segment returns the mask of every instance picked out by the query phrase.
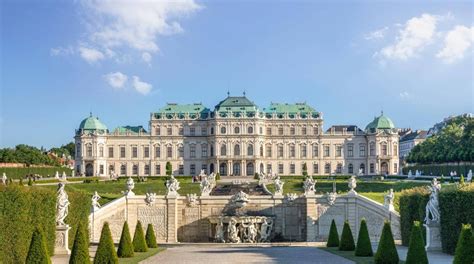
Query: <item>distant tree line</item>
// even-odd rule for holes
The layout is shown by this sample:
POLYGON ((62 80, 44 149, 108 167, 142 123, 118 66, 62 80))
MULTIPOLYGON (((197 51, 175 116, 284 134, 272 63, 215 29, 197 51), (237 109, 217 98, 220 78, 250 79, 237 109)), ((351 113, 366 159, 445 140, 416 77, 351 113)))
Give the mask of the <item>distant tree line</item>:
POLYGON ((59 158, 63 157, 63 153, 66 157, 70 156, 74 159, 74 143, 71 142, 58 148, 53 148, 47 151, 43 148, 39 149, 35 147, 24 144, 20 144, 13 148, 6 148, 0 149, 0 162, 5 163, 22 163, 27 165, 46 165, 57 166, 61 164, 57 159, 47 153, 53 153, 59 158))
POLYGON ((415 146, 411 151, 407 158, 408 163, 430 164, 435 163, 458 162, 474 162, 474 118, 464 117, 458 117, 449 121, 445 127, 438 133, 428 138, 423 142, 415 146))

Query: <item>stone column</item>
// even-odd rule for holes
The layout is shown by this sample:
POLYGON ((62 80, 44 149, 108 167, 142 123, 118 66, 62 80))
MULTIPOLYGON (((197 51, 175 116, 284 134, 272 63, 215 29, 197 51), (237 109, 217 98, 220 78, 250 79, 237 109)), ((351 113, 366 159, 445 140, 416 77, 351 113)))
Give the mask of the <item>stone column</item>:
POLYGON ((166 196, 167 202, 167 242, 171 242, 174 243, 178 242, 177 232, 178 224, 178 196, 176 195, 168 195, 166 196))
POLYGON ((54 252, 55 255, 69 255, 71 252, 68 247, 68 232, 70 228, 68 224, 63 226, 56 226, 56 234, 54 252))

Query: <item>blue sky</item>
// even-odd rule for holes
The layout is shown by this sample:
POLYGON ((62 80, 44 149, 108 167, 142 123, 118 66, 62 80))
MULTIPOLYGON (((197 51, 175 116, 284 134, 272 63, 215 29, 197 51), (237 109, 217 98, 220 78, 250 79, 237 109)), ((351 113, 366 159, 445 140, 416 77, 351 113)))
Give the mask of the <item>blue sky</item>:
POLYGON ((372 1, 303 1, 197 1, 187 0, 170 2, 136 1, 132 6, 128 0, 24 1, 5 0, 1 4, 1 77, 0 147, 13 146, 20 143, 49 147, 63 144, 73 140, 74 132, 81 120, 93 112, 111 129, 120 125, 147 125, 150 112, 157 110, 167 102, 188 103, 201 102, 211 108, 226 96, 228 89, 232 95, 241 95, 245 89, 249 98, 262 108, 273 102, 306 102, 324 113, 325 128, 335 124, 353 124, 363 127, 383 110, 398 127, 426 129, 448 115, 474 111, 473 60, 473 2, 427 1, 376 2, 372 1))

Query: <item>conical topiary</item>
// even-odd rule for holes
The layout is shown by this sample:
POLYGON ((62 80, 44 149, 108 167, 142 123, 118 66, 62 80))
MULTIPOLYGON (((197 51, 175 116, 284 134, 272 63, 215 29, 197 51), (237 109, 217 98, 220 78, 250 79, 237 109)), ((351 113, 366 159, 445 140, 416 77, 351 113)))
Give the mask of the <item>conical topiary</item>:
POLYGON ((118 247, 117 253, 118 257, 122 258, 126 258, 133 257, 134 255, 134 250, 132 242, 128 225, 127 221, 125 221, 123 225, 120 241, 118 247))
POLYGON ((428 260, 424 242, 423 235, 420 222, 418 221, 414 221, 411 232, 410 237, 409 246, 406 260, 405 264, 429 264, 428 260))
POLYGON ((474 238, 472 233, 472 229, 470 224, 467 224, 462 226, 461 233, 460 233, 455 252, 454 261, 453 259, 453 264, 462 264, 473 263, 474 261, 474 238))
POLYGON ((399 264, 399 258, 398 253, 396 249, 391 229, 391 225, 389 221, 385 221, 382 232, 377 251, 374 258, 375 264, 399 264))
POLYGON ((335 220, 333 219, 330 226, 329 235, 327 243, 327 247, 339 247, 339 237, 336 224, 335 225, 335 220))
POLYGON ((135 252, 144 252, 148 251, 148 248, 145 239, 142 226, 140 221, 138 221, 136 226, 134 235, 133 240, 133 247, 135 252))
POLYGON ((94 260, 93 264, 118 264, 118 257, 116 253, 109 226, 107 222, 105 222, 102 229, 100 239, 97 250, 94 260))
POLYGON ((353 237, 350 226, 348 221, 346 220, 344 223, 343 230, 341 236, 339 247, 339 250, 344 251, 351 251, 355 250, 355 246, 353 237))
POLYGON ((157 248, 158 246, 156 240, 156 238, 153 226, 152 224, 148 224, 146 233, 145 237, 148 248, 157 248))
POLYGON ((47 248, 45 238, 42 230, 40 227, 36 227, 33 233, 30 244, 26 260, 26 263, 30 264, 50 264, 51 262, 47 248))
POLYGON ((362 218, 361 222, 358 237, 356 249, 355 254, 355 256, 362 256, 366 257, 369 256, 373 256, 373 252, 366 222, 366 220, 362 218))
POLYGON ((75 236, 73 245, 70 258, 69 259, 69 264, 89 264, 90 262, 89 249, 89 241, 87 236, 86 235, 86 231, 82 223, 79 223, 75 236))

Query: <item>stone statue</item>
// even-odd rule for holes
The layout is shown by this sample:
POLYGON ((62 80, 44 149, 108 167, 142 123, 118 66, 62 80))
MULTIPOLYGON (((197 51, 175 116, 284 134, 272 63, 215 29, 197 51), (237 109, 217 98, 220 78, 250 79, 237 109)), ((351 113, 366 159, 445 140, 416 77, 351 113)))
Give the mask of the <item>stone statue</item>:
POLYGON ((416 178, 417 177, 421 175, 420 172, 421 171, 416 170, 415 173, 416 178))
POLYGON ((349 194, 354 195, 358 193, 355 190, 355 189, 357 185, 357 181, 355 176, 351 176, 349 179, 348 184, 349 190, 350 188, 349 194))
POLYGON ((75 177, 75 170, 72 170, 71 175, 71 177, 75 177))
POLYGON ((8 178, 7 177, 4 171, 2 177, 1 181, 2 179, 2 184, 5 185, 7 185, 8 178))
POLYGON ((304 193, 305 195, 314 194, 315 192, 315 187, 316 181, 311 177, 313 176, 307 176, 303 184, 304 189, 304 193))
POLYGON ((151 206, 156 200, 156 193, 147 192, 146 194, 145 201, 146 205, 151 206))
POLYGON ((203 178, 200 184, 201 196, 209 196, 211 191, 212 191, 213 185, 209 180, 207 176, 203 178))
POLYGON ((285 197, 285 201, 288 203, 293 203, 298 197, 299 196, 295 193, 287 193, 285 197))
POLYGON ((271 234, 273 226, 273 220, 270 218, 265 218, 262 223, 260 229, 260 237, 259 242, 268 242, 270 239, 271 234))
POLYGON ((233 196, 231 198, 231 205, 232 203, 235 207, 240 208, 245 207, 249 201, 249 198, 247 194, 241 190, 233 196))
POLYGON ((96 190, 93 195, 91 201, 92 199, 91 205, 92 203, 92 209, 94 213, 97 210, 101 208, 101 206, 99 202, 97 201, 101 198, 98 194, 96 190))
POLYGON ((408 175, 407 175, 409 179, 410 177, 410 180, 413 176, 411 169, 410 171, 409 169, 408 175))
POLYGON ((65 226, 64 220, 68 214, 68 207, 70 203, 69 204, 68 196, 64 189, 65 188, 65 184, 63 183, 59 183, 58 186, 57 194, 56 213, 56 225, 59 226, 65 226))
POLYGON ((193 193, 194 194, 188 194, 186 195, 187 199, 187 204, 189 207, 193 207, 197 205, 198 201, 197 200, 197 195, 193 193))
POLYGON ((280 180, 280 178, 278 175, 277 177, 274 181, 275 191, 275 195, 283 195, 283 188, 284 182, 280 180))
POLYGON ((225 242, 224 233, 224 229, 223 222, 222 218, 220 218, 218 224, 216 226, 215 242, 219 243, 223 243, 225 242))
POLYGON ((471 169, 470 169, 467 175, 467 180, 466 178, 467 182, 472 182, 472 178, 473 174, 471 169))
POLYGON ((61 180, 63 181, 66 181, 67 179, 66 172, 65 174, 64 170, 61 176, 61 180))
POLYGON ((179 182, 173 175, 171 175, 169 180, 166 181, 167 193, 167 195, 178 195, 177 191, 180 189, 179 182))
POLYGON ((241 223, 241 225, 244 229, 245 227, 245 235, 246 241, 244 242, 254 243, 258 242, 257 241, 258 230, 257 229, 255 223, 251 222, 249 223, 241 223))
POLYGON ((439 204, 438 195, 441 188, 441 184, 438 182, 436 178, 432 180, 432 182, 431 186, 428 186, 429 192, 430 190, 430 195, 429 200, 426 206, 425 215, 426 215, 424 221, 428 225, 432 223, 439 223, 440 217, 439 208, 439 204))
POLYGON ((327 193, 327 200, 329 205, 334 205, 337 198, 336 184, 337 183, 333 182, 333 188, 332 192, 327 193))
POLYGON ((363 175, 363 169, 361 168, 359 168, 358 175, 363 175))
POLYGON ((134 181, 132 177, 129 177, 126 182, 126 190, 127 188, 126 193, 125 191, 126 196, 133 196, 135 195, 133 191, 132 191, 134 188, 134 181))
POLYGON ((230 219, 227 230, 228 234, 228 238, 229 242, 234 243, 239 243, 241 242, 240 239, 238 232, 237 225, 237 221, 233 218, 231 219, 230 219))
POLYGON ((384 207, 388 209, 389 210, 394 210, 393 201, 394 203, 394 198, 395 198, 393 189, 391 188, 388 193, 384 197, 384 207))
POLYGON ((59 181, 59 173, 57 170, 55 174, 55 179, 58 179, 59 181))

